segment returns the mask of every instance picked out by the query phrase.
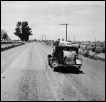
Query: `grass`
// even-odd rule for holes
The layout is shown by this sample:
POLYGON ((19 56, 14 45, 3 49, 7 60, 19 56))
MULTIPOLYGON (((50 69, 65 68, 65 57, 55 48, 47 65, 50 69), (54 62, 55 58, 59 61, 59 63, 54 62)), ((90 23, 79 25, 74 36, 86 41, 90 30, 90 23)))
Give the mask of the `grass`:
POLYGON ((4 44, 1 44, 1 52, 15 47, 25 44, 24 43, 20 43, 22 42, 18 43, 14 42, 16 43, 11 43, 11 44, 8 42, 4 44))

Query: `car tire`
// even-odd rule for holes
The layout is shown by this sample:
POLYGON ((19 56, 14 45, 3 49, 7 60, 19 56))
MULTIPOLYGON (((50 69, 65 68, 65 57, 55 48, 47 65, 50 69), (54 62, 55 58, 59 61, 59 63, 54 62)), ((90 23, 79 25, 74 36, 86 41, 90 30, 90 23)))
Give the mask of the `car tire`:
POLYGON ((58 62, 57 61, 53 61, 52 63, 52 67, 54 71, 58 66, 58 62))

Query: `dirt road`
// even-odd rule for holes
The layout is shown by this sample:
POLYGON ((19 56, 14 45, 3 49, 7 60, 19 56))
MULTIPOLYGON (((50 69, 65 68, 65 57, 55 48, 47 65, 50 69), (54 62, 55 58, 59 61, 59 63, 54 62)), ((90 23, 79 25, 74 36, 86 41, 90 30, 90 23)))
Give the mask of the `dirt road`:
POLYGON ((15 48, 10 49, 1 53, 1 101, 62 101, 104 101, 105 99, 105 62, 102 62, 86 58, 83 57, 83 65, 80 71, 78 71, 73 68, 59 69, 55 71, 54 71, 48 66, 47 59, 47 55, 52 53, 52 47, 44 44, 40 42, 35 42, 33 43, 28 43, 15 48))

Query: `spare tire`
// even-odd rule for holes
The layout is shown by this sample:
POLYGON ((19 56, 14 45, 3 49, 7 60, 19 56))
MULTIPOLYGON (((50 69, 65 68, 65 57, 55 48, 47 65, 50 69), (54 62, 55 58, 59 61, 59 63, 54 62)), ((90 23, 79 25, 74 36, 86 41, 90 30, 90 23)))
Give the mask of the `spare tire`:
POLYGON ((52 67, 55 71, 55 67, 56 69, 59 65, 57 61, 53 61, 52 63, 52 67))

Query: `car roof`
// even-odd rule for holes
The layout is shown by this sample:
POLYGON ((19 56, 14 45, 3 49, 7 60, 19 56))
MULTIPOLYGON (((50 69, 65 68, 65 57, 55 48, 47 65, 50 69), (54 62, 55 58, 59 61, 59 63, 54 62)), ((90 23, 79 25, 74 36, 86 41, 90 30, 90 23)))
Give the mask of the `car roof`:
POLYGON ((55 47, 67 48, 80 48, 77 46, 70 45, 72 46, 57 46, 55 47))

